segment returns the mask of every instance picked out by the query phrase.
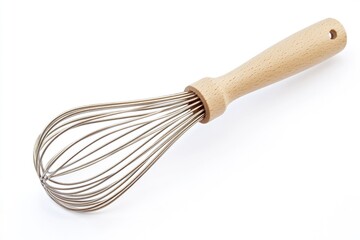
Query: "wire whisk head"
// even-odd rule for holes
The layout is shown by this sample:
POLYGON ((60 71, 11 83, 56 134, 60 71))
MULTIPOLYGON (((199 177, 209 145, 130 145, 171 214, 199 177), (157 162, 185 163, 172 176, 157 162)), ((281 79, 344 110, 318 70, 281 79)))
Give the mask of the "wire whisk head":
POLYGON ((77 211, 92 211, 105 207, 114 201, 133 185, 165 152, 183 133, 196 123, 202 120, 205 114, 203 106, 200 100, 193 92, 185 92, 158 98, 127 102, 94 105, 77 108, 66 112, 57 117, 49 124, 38 138, 35 145, 33 158, 36 171, 41 182, 48 195, 56 202, 65 208, 77 211))

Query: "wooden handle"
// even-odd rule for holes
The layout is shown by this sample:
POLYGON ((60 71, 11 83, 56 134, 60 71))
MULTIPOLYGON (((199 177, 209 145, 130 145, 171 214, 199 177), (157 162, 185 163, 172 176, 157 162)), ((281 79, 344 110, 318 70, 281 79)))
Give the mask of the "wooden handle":
POLYGON ((198 95, 204 104, 206 114, 202 122, 206 123, 219 116, 225 111, 227 105, 234 100, 248 93, 295 74, 317 64, 341 51, 346 46, 346 33, 344 28, 337 20, 329 18, 314 24, 292 35, 264 51, 244 64, 225 75, 215 78, 204 78, 192 84, 186 88, 186 91, 193 91, 198 95))

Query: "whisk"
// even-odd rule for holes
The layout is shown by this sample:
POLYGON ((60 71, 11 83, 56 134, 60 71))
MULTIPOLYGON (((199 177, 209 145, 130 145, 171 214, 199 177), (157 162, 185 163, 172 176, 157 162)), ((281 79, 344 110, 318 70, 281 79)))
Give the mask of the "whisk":
POLYGON ((58 204, 68 209, 78 211, 91 211, 100 209, 110 204, 130 188, 165 152, 181 135, 198 122, 206 123, 221 115, 229 103, 243 95, 292 75, 316 64, 340 52, 346 46, 346 32, 339 22, 333 19, 325 19, 294 34, 266 50, 233 71, 218 78, 204 78, 187 87, 184 92, 157 98, 126 102, 92 105, 73 109, 62 114, 54 119, 39 136, 36 142, 33 155, 35 168, 42 185, 50 197, 58 204))

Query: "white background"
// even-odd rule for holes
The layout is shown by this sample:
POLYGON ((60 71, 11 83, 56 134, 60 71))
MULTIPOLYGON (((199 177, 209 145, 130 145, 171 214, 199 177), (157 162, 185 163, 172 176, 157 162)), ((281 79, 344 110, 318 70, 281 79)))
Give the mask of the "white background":
POLYGON ((147 1, 7 0, 1 4, 1 82, 0 239, 257 239, 360 239, 360 87, 359 14, 358 1, 177 1, 147 1), (53 203, 43 190, 36 176, 32 161, 32 149, 36 137, 53 117, 67 109, 85 104, 128 100, 169 94, 182 91, 187 84, 206 76, 217 76, 227 72, 277 41, 298 30, 326 17, 334 17, 342 22, 348 32, 348 45, 342 53, 318 66, 287 80, 246 96, 233 103, 222 117, 207 125, 198 124, 180 139, 136 185, 112 205, 96 213, 82 214, 67 211, 53 203))

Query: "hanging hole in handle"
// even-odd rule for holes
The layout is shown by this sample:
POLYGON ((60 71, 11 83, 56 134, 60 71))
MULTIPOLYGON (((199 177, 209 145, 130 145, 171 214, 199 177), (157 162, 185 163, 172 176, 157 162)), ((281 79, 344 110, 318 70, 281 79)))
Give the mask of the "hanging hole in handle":
POLYGON ((337 32, 333 29, 332 28, 329 32, 329 38, 332 40, 336 39, 337 35, 337 32))

